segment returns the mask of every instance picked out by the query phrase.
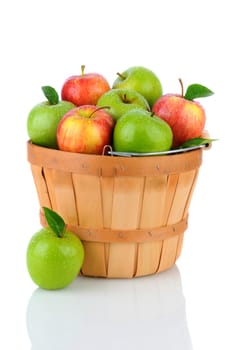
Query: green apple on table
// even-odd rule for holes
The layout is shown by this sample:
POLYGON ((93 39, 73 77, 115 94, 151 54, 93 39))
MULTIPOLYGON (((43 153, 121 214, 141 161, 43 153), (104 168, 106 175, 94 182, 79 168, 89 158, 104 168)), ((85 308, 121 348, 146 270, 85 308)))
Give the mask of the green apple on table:
POLYGON ((162 86, 160 81, 157 75, 151 70, 145 67, 141 66, 132 66, 121 73, 117 73, 118 77, 116 79, 113 83, 112 88, 122 88, 134 90, 138 92, 145 97, 149 104, 151 109, 157 99, 162 95, 162 86))
POLYGON ((101 96, 97 103, 97 106, 102 107, 106 106, 108 107, 107 111, 111 114, 114 120, 116 121, 124 114, 128 111, 132 109, 140 108, 141 109, 150 110, 150 107, 147 101, 141 94, 134 90, 126 89, 118 89, 114 88, 116 89, 112 89, 101 96))
POLYGON ((72 109, 76 107, 73 103, 67 101, 59 100, 59 96, 54 88, 50 86, 43 86, 42 90, 47 100, 40 103, 34 106, 30 111, 27 118, 27 132, 29 137, 32 142, 38 145, 50 148, 57 148, 57 142, 56 137, 57 127, 59 122, 65 113, 72 109))
POLYGON ((64 288, 73 282, 78 275, 82 266, 84 259, 84 248, 80 239, 72 232, 66 229, 65 223, 62 217, 57 213, 51 209, 44 207, 43 208, 48 227, 43 228, 33 235, 28 244, 26 255, 26 260, 28 272, 34 283, 43 289, 51 290, 64 288))
POLYGON ((138 153, 157 152, 166 151, 170 150, 172 143, 173 138, 172 131, 170 127, 166 122, 161 119, 157 117, 151 112, 144 110, 136 110, 134 109, 124 114, 117 122, 114 129, 113 136, 113 147, 116 152, 133 152, 138 153))

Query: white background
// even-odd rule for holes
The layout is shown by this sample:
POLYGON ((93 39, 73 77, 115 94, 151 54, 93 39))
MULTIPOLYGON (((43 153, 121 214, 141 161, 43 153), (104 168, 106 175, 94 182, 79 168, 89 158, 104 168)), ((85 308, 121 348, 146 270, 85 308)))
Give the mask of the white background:
POLYGON ((231 22, 230 1, 190 1, 186 0, 138 1, 89 1, 10 0, 0 3, 0 90, 1 116, 0 120, 1 183, 1 231, 0 248, 1 288, 0 308, 1 328, 0 347, 5 350, 22 349, 26 350, 121 349, 197 350, 232 349, 231 328, 232 301, 231 270, 232 265, 231 252, 232 239, 231 218, 231 175, 229 170, 231 161, 231 61, 231 22), (86 71, 102 73, 112 83, 116 77, 116 73, 134 65, 143 65, 153 70, 160 78, 165 92, 180 92, 178 78, 182 77, 185 87, 192 83, 201 83, 215 92, 213 96, 200 100, 207 113, 207 128, 213 138, 218 138, 211 150, 205 152, 200 175, 190 208, 189 227, 186 233, 183 250, 176 266, 165 273, 136 280, 116 281, 80 278, 64 291, 46 292, 37 288, 28 276, 25 263, 25 252, 31 235, 40 228, 37 197, 26 157, 26 121, 29 110, 37 103, 43 100, 41 85, 52 85, 59 93, 62 84, 68 76, 80 73, 80 64, 86 64, 86 71))

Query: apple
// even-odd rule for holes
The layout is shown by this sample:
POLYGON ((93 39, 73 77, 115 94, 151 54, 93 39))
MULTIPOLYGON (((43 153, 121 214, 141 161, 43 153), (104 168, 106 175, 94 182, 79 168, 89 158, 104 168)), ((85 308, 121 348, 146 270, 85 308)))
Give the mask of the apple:
POLYGON ((57 148, 57 144, 56 137, 57 127, 59 122, 65 113, 72 109, 76 107, 73 103, 67 101, 63 101, 59 100, 59 96, 54 88, 50 86, 43 86, 42 90, 47 100, 40 103, 34 106, 30 111, 27 118, 27 132, 30 139, 35 144, 51 148, 57 148))
POLYGON ((104 146, 110 144, 113 128, 115 123, 112 117, 105 109, 105 107, 98 107, 91 105, 85 105, 77 107, 64 115, 59 124, 57 130, 57 138, 58 148, 63 151, 83 153, 94 154, 102 154, 104 146))
POLYGON ((111 89, 111 90, 107 92, 101 96, 97 103, 97 106, 106 106, 111 107, 107 110, 111 115, 116 122, 123 114, 132 109, 139 108, 147 110, 150 110, 150 107, 146 99, 139 93, 134 90, 124 89, 111 89))
POLYGON ((75 233, 67 230, 63 219, 57 212, 45 207, 43 208, 48 227, 43 228, 33 235, 27 247, 26 258, 28 273, 35 284, 44 289, 52 290, 64 288, 73 282, 80 272, 84 259, 84 248, 82 243, 75 233))
POLYGON ((116 79, 113 83, 112 88, 123 88, 135 90, 145 97, 151 108, 154 103, 162 94, 162 86, 160 81, 156 74, 151 70, 145 67, 141 66, 134 66, 129 68, 121 73, 117 73, 118 77, 116 79))
POLYGON ((103 95, 106 91, 110 90, 110 86, 108 82, 105 77, 100 74, 96 73, 91 73, 85 74, 84 71, 85 67, 83 64, 81 67, 81 75, 74 75, 67 78, 62 87, 61 92, 61 96, 63 100, 69 101, 73 103, 77 106, 84 105, 96 105, 97 102, 101 95, 103 95))
POLYGON ((213 92, 204 86, 199 84, 193 84, 188 87, 184 96, 183 82, 180 80, 182 92, 181 94, 166 94, 160 97, 155 103, 152 108, 154 114, 164 120, 169 124, 172 129, 173 135, 173 143, 172 148, 176 148, 185 142, 196 137, 200 137, 202 133, 205 126, 206 120, 206 114, 204 109, 202 105, 198 102, 194 100, 196 98, 209 96, 213 94, 213 92))
POLYGON ((124 114, 117 122, 114 129, 113 136, 113 147, 114 151, 121 152, 134 152, 139 153, 156 152, 167 151, 171 148, 172 142, 172 131, 170 127, 166 122, 159 118, 155 116, 150 111, 134 109, 124 114))

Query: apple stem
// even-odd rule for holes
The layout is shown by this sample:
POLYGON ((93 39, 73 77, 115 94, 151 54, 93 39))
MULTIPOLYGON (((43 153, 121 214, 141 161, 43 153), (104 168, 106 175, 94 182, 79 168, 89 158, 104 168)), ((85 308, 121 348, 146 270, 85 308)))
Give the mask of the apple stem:
POLYGON ((94 111, 93 110, 89 116, 89 118, 91 118, 95 112, 96 112, 103 109, 110 109, 110 106, 103 106, 96 108, 94 111))
POLYGON ((129 103, 130 102, 127 98, 126 92, 123 96, 123 102, 125 103, 129 103))
POLYGON ((84 75, 85 65, 81 65, 81 73, 83 77, 84 75))
POLYGON ((181 87, 181 97, 184 97, 184 89, 183 82, 181 78, 177 79, 179 80, 181 87))
POLYGON ((116 74, 122 79, 123 79, 123 80, 127 78, 120 73, 118 71, 116 74))

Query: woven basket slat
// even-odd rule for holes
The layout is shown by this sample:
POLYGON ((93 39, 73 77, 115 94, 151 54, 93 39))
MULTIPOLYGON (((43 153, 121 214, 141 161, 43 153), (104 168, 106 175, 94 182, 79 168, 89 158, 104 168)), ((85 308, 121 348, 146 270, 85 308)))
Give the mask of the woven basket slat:
POLYGON ((143 195, 144 177, 115 177, 114 186, 113 198, 112 211, 112 218, 111 229, 127 229, 131 228, 134 229, 138 228, 139 224, 140 216, 140 211, 143 195))
POLYGON ((100 177, 101 185, 102 206, 103 216, 103 227, 105 228, 109 228, 111 227, 112 217, 113 194, 114 192, 114 177, 100 177))
POLYGON ((188 199, 191 193, 192 186, 195 179, 195 170, 191 171, 179 174, 178 183, 175 194, 172 204, 167 223, 170 224, 180 221, 182 219, 185 212, 185 208, 188 202, 188 199))
POLYGON ((163 241, 163 244, 161 254, 159 267, 157 271, 158 272, 160 272, 169 269, 175 263, 176 259, 177 251, 179 236, 175 236, 177 237, 170 238, 163 241))
POLYGON ((166 197, 167 179, 167 175, 160 175, 162 176, 152 177, 149 176, 145 178, 145 182, 143 200, 141 211, 140 228, 153 227, 157 227, 161 226, 165 223, 165 219, 164 215, 165 213, 166 197))
POLYGON ((75 199, 73 188, 72 178, 72 174, 66 172, 48 168, 44 168, 44 173, 48 190, 49 195, 52 206, 52 208, 60 214, 66 222, 67 222, 71 225, 76 226, 78 225, 78 215, 77 215, 75 199))
POLYGON ((186 201, 185 209, 183 215, 183 217, 186 217, 188 214, 191 201, 194 191, 197 181, 199 173, 199 169, 195 169, 194 176, 193 174, 192 184, 191 188, 189 192, 188 199, 186 201))
MULTIPOLYGON (((179 221, 183 218, 186 213, 186 206, 188 206, 188 202, 191 196, 192 190, 192 186, 193 188, 196 178, 196 170, 186 172, 178 174, 178 180, 176 184, 175 192, 169 213, 167 224, 171 224, 179 221)), ((164 241, 163 244, 161 257, 159 269, 159 272, 167 269, 171 267, 175 262, 180 252, 181 246, 182 248, 182 243, 183 237, 176 236, 176 237, 171 238, 164 241)))
POLYGON ((161 252, 162 250, 162 245, 163 245, 162 241, 155 241, 157 242, 144 243, 140 243, 138 246, 138 260, 136 272, 135 276, 141 276, 145 275, 154 274, 157 272, 159 265, 161 252))
POLYGON ((79 225, 83 227, 98 228, 103 226, 103 219, 102 202, 101 193, 100 178, 97 176, 83 175, 73 174, 73 184, 75 191, 75 195, 78 214, 79 220, 79 225))
POLYGON ((105 248, 103 243, 91 242, 86 242, 84 241, 83 243, 85 251, 85 256, 84 263, 82 267, 82 272, 81 270, 82 275, 94 276, 101 277, 106 277, 107 275, 107 269, 105 255, 105 248))
POLYGON ((180 255, 182 250, 184 237, 184 233, 180 234, 179 236, 177 248, 176 255, 176 260, 178 259, 180 255))
POLYGON ((165 191, 166 201, 165 199, 164 217, 164 224, 167 225, 168 219, 172 205, 176 190, 178 184, 179 174, 172 174, 168 175, 167 185, 165 191))
POLYGON ((51 203, 48 192, 47 185, 45 177, 44 179, 43 168, 40 166, 31 164, 31 169, 34 180, 35 185, 37 192, 39 202, 41 207, 45 206, 50 208, 51 207, 51 203))
POLYGON ((136 267, 137 263, 137 244, 135 243, 116 243, 110 245, 109 252, 108 271, 107 271, 109 279, 110 278, 132 278, 135 274, 136 267))
MULTIPOLYGON (((114 184, 112 210, 112 216, 111 229, 121 229, 125 230, 130 228, 134 229, 138 228, 140 216, 141 200, 142 202, 144 180, 143 177, 115 177, 114 184)), ((118 244, 111 245, 109 250, 108 265, 108 273, 109 277, 123 277, 127 276, 132 277, 135 275, 135 269, 137 265, 137 244, 133 243, 126 244, 122 243, 116 243, 118 244)))

